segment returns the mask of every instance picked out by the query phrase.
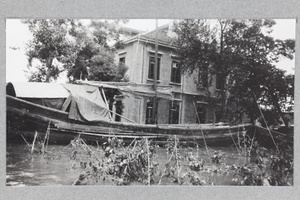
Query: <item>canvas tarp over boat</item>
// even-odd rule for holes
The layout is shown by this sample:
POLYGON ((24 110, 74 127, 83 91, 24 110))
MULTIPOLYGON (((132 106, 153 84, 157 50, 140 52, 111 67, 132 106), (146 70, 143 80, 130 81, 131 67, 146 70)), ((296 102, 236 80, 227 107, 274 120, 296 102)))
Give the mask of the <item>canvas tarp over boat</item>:
POLYGON ((40 105, 47 107, 52 108, 59 110, 61 110, 64 103, 67 98, 70 94, 62 85, 58 84, 53 84, 37 82, 15 82, 13 83, 9 82, 6 86, 6 93, 11 96, 20 98, 27 101, 40 105))
POLYGON ((109 119, 109 112, 107 107, 102 97, 98 88, 96 87, 84 85, 77 85, 66 84, 62 85, 70 92, 72 98, 69 113, 69 118, 72 119, 83 121, 104 121, 102 120, 108 121, 109 119))
POLYGON ((105 103, 102 97, 98 88, 93 86, 81 85, 48 83, 28 82, 24 82, 20 83, 8 83, 6 87, 7 93, 9 95, 16 97, 41 105, 59 110, 61 110, 65 107, 69 107, 69 118, 72 119, 82 121, 96 121, 109 120, 109 112, 105 103))

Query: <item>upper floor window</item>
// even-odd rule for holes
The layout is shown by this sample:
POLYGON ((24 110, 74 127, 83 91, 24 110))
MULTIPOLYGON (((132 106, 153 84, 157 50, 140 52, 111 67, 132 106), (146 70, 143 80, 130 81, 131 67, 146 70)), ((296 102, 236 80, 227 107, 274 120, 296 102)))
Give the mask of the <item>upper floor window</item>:
POLYGON ((176 83, 181 83, 181 75, 180 66, 178 62, 173 61, 172 63, 171 74, 171 82, 176 83))
MULTIPOLYGON (((155 57, 151 56, 150 55, 149 61, 149 65, 148 78, 150 79, 154 79, 154 75, 155 63, 155 57)), ((156 80, 159 80, 160 74, 160 58, 157 58, 157 75, 156 80)))
POLYGON ((119 59, 119 63, 125 64, 125 57, 120 57, 119 59))

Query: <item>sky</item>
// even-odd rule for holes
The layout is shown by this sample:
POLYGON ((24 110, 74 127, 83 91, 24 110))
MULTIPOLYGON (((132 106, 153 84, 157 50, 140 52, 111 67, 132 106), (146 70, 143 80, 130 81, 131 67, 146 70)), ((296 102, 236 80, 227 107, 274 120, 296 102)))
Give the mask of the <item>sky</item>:
MULTIPOLYGON (((6 82, 26 82, 27 80, 24 70, 28 69, 27 68, 27 58, 25 54, 25 48, 28 41, 32 38, 31 34, 26 25, 22 23, 19 19, 7 19, 6 22, 6 82)), ((277 39, 295 39, 296 29, 296 19, 277 19, 272 36, 277 39)), ((150 31, 155 29, 156 25, 156 19, 130 19, 128 23, 124 26, 144 31, 150 31)), ((285 70, 289 73, 294 73, 295 65, 295 59, 291 60, 287 59, 282 59, 277 65, 277 67, 285 70)), ((158 19, 158 26, 170 23, 170 19, 158 19)))

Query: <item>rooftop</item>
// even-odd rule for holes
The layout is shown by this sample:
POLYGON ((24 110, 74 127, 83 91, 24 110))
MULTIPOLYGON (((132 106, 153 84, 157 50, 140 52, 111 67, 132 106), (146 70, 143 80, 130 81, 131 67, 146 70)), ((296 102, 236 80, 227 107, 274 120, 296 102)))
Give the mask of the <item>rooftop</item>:
MULTIPOLYGON (((157 28, 157 35, 158 43, 168 45, 173 47, 176 41, 175 37, 172 37, 172 35, 174 35, 174 31, 173 34, 170 34, 172 31, 172 29, 168 23, 157 28)), ((154 30, 147 32, 138 34, 133 37, 128 39, 123 42, 128 43, 129 43, 133 42, 137 40, 146 40, 147 42, 154 43, 156 39, 156 30, 154 30)))

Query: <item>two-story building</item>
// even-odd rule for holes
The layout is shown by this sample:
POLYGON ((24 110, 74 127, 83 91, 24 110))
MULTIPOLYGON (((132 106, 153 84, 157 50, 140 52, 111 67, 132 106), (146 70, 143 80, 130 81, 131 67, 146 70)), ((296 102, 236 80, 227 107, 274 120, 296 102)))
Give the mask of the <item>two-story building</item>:
MULTIPOLYGON (((123 116, 138 123, 156 123, 152 120, 153 108, 153 98, 157 97, 157 124, 189 124, 201 122, 202 123, 211 123, 213 120, 213 113, 206 99, 207 90, 199 84, 199 79, 204 78, 196 72, 192 74, 181 74, 179 63, 179 58, 176 54, 176 49, 175 40, 171 37, 169 25, 164 25, 153 31, 139 34, 124 41, 124 48, 118 51, 118 61, 124 63, 128 68, 127 75, 130 79, 130 83, 122 83, 118 84, 131 89, 123 89, 124 97, 122 100, 124 104, 123 112, 123 116), (157 90, 153 91, 154 78, 155 56, 155 51, 156 33, 157 35, 158 45, 157 86, 157 90)), ((215 91, 216 83, 213 83, 209 90, 213 94, 215 91)))

